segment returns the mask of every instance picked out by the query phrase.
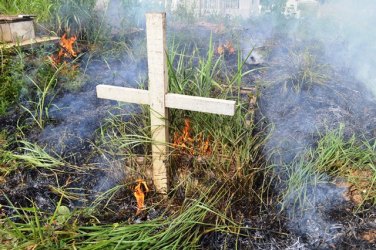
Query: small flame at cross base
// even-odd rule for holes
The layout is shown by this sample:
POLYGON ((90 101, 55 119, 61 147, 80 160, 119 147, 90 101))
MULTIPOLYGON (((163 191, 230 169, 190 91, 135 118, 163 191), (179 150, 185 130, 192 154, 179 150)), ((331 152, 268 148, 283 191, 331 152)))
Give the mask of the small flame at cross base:
POLYGON ((149 192, 149 189, 145 181, 141 179, 136 180, 137 184, 134 189, 134 195, 136 199, 137 203, 137 210, 136 215, 138 215, 144 210, 145 206, 144 201, 145 197, 145 193, 149 192))

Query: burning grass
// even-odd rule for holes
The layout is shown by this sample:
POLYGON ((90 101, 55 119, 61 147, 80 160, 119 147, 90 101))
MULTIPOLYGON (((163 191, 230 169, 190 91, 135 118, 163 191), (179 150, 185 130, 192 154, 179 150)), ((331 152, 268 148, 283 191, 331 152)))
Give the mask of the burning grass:
MULTIPOLYGON (((52 186, 50 192, 62 198, 53 211, 44 211, 31 201, 32 206, 20 208, 10 202, 2 206, 4 216, 0 220, 0 234, 4 239, 2 243, 7 247, 30 248, 44 247, 53 248, 74 247, 82 249, 105 248, 123 248, 136 247, 140 249, 153 249, 181 247, 199 247, 202 240, 209 235, 232 235, 237 243, 239 237, 249 237, 254 229, 244 225, 245 218, 256 215, 264 208, 274 203, 269 196, 269 171, 260 152, 265 139, 256 129, 256 124, 247 122, 246 116, 249 112, 247 96, 240 94, 240 87, 243 77, 253 71, 243 71, 241 62, 236 75, 222 76, 223 57, 216 58, 212 47, 204 57, 172 51, 169 58, 169 74, 173 92, 206 96, 219 96, 235 99, 239 102, 235 117, 231 118, 175 110, 171 111, 171 134, 176 134, 170 144, 173 172, 171 202, 161 201, 151 191, 143 202, 140 193, 143 189, 139 182, 136 199, 132 195, 134 185, 118 185, 96 194, 71 186, 69 178, 61 182, 59 176, 58 186, 52 186), (72 202, 84 202, 86 209, 74 211, 66 206, 72 202), (224 186, 226 190, 225 195, 215 196, 224 186), (156 217, 152 215, 157 206, 159 211, 156 217), (206 197, 215 197, 214 201, 206 197), (160 212, 167 208, 167 213, 160 212), (116 218, 115 222, 108 218, 116 218), (127 196, 133 199, 123 198, 127 196)), ((97 154, 104 158, 110 175, 114 175, 118 171, 113 165, 120 163, 121 168, 126 174, 115 183, 133 183, 138 178, 143 178, 150 184, 150 177, 147 173, 150 169, 150 131, 148 123, 148 112, 146 108, 137 114, 123 116, 115 111, 122 106, 118 106, 98 130, 96 141, 91 144, 95 151, 89 158, 97 154), (141 156, 144 160, 138 161, 141 156)), ((288 185, 289 189, 303 194, 298 194, 296 202, 303 201, 304 195, 304 189, 311 185, 305 175, 316 174, 320 176, 329 173, 333 178, 339 174, 347 177, 345 169, 368 164, 367 160, 356 160, 362 155, 344 150, 349 148, 354 150, 356 144, 326 143, 322 142, 315 153, 305 158, 297 168, 302 170, 291 174, 288 185), (332 149, 326 144, 338 145, 332 149), (328 152, 335 152, 328 156, 328 152), (345 151, 345 156, 340 155, 345 151)), ((19 154, 6 150, 0 158, 12 157, 5 165, 18 163, 36 168, 47 168, 53 172, 58 172, 60 164, 67 164, 61 159, 52 157, 36 145, 24 143, 23 153, 19 154)), ((370 202, 370 198, 365 198, 364 202, 370 202)), ((350 182, 355 187, 357 182, 350 182)), ((363 189, 362 184, 356 188, 363 189)), ((370 152, 374 149, 370 146, 370 152)))
MULTIPOLYGON (((219 116, 184 112, 176 110, 171 111, 171 133, 177 136, 170 142, 172 175, 170 201, 163 200, 154 193, 148 173, 150 169, 150 134, 148 109, 143 107, 132 115, 124 115, 115 108, 97 131, 95 140, 90 143, 91 150, 85 160, 89 164, 81 164, 79 168, 60 155, 54 155, 52 147, 42 147, 35 136, 59 122, 51 119, 51 109, 59 111, 54 105, 54 101, 59 95, 64 83, 62 75, 65 60, 70 61, 76 57, 74 45, 75 37, 63 36, 58 53, 40 65, 33 64, 39 76, 30 75, 29 81, 34 93, 27 103, 22 101, 23 115, 28 117, 28 128, 22 127, 17 130, 20 136, 11 146, 0 149, 4 177, 12 177, 34 188, 26 189, 7 182, 7 198, 2 198, 0 229, 1 243, 10 248, 81 248, 85 249, 120 248, 156 249, 167 248, 198 248, 203 236, 213 232, 238 236, 245 216, 255 213, 259 204, 264 202, 264 196, 268 185, 263 180, 266 175, 259 151, 263 139, 255 130, 255 125, 246 121, 245 117, 248 112, 247 97, 239 93, 243 77, 253 73, 242 68, 241 51, 235 51, 231 43, 223 44, 224 53, 238 59, 235 74, 228 74, 224 56, 216 54, 212 40, 207 54, 201 56, 199 47, 194 49, 193 54, 189 54, 174 47, 169 56, 169 74, 172 92, 201 96, 222 97, 237 100, 239 104, 234 118, 225 118, 219 116), (253 203, 258 205, 251 208, 236 209, 231 204, 253 203), (146 181, 137 183, 135 188, 135 180, 141 178, 146 181), (103 179, 112 176, 108 185, 103 179), (192 121, 184 124, 184 116, 192 121), (28 197, 19 197, 18 191, 28 197), (35 195, 40 189, 43 195, 35 195), (147 186, 151 187, 146 196, 147 186), (68 59, 64 59, 65 54, 69 54, 68 59)), ((85 18, 87 13, 80 18, 75 18, 76 11, 57 20, 61 30, 74 32, 74 28, 82 31, 88 28, 79 21, 85 18)), ((121 44, 122 49, 129 50, 121 41, 114 41, 121 44)), ((84 38, 83 32, 78 32, 77 37, 84 38)), ((105 57, 106 66, 110 69, 110 65, 105 57)), ((94 56, 88 60, 99 60, 94 56)), ((77 59, 77 65, 84 67, 77 59)), ((101 35, 98 29, 97 38, 101 35)), ((88 36, 94 33, 86 32, 88 36)), ((77 78, 80 74, 71 76, 77 78)))
MULTIPOLYGON (((198 189, 203 188, 216 179, 221 183, 232 185, 237 192, 237 196, 245 195, 248 199, 263 202, 262 194, 258 197, 254 196, 258 181, 264 177, 265 170, 259 151, 263 138, 254 131, 255 125, 246 118, 248 113, 248 96, 239 94, 240 88, 237 84, 242 83, 242 78, 253 71, 242 71, 243 62, 240 60, 237 75, 225 77, 232 79, 229 83, 223 81, 222 69, 225 64, 223 57, 215 57, 214 47, 210 46, 207 55, 197 57, 197 50, 193 50, 193 55, 187 55, 177 51, 176 46, 169 57, 169 72, 171 92, 204 96, 215 96, 234 99, 238 101, 237 113, 233 118, 175 110, 170 111, 170 134, 174 135, 170 142, 171 160, 171 170, 174 177, 171 187, 180 187, 177 191, 183 199, 187 195, 196 193, 198 189), (198 66, 193 62, 198 60, 198 66)), ((141 115, 132 116, 112 116, 102 128, 98 141, 99 149, 102 153, 128 158, 142 157, 146 159, 150 158, 150 137, 147 106, 141 115)), ((142 167, 134 161, 124 161, 126 176, 132 175, 136 178, 151 178, 144 174, 150 172, 150 165, 141 163, 142 167)), ((266 181, 261 186, 262 192, 266 192, 266 181)))
POLYGON ((210 144, 211 142, 209 137, 205 139, 202 133, 198 135, 194 138, 190 135, 191 129, 190 121, 187 117, 184 121, 184 128, 179 136, 179 132, 175 132, 173 139, 173 148, 177 151, 177 155, 181 155, 186 154, 189 156, 206 156, 211 154, 210 144))
POLYGON ((134 189, 134 195, 136 199, 137 203, 137 210, 136 215, 139 215, 145 208, 145 204, 144 202, 145 198, 145 194, 149 192, 149 189, 146 183, 146 182, 141 179, 139 179, 138 178, 136 187, 134 189))
MULTIPOLYGON (((76 39, 64 36, 53 66, 45 58, 51 51, 40 50, 40 57, 22 52, 13 57, 3 54, 1 72, 7 86, 20 75, 28 76, 28 80, 7 93, 17 98, 4 104, 7 108, 21 103, 24 108, 19 121, 8 131, 8 124, 0 134, 0 183, 4 188, 0 210, 0 241, 6 248, 57 248, 100 249, 104 248, 143 249, 216 247, 221 248, 260 247, 257 242, 264 242, 263 248, 268 248, 278 240, 291 239, 289 246, 298 247, 306 241, 285 228, 285 217, 275 211, 282 199, 283 209, 291 205, 303 209, 312 208, 304 204, 313 205, 312 190, 323 184, 348 187, 348 199, 359 202, 353 211, 358 214, 375 205, 375 144, 363 143, 353 138, 344 138, 340 131, 329 132, 304 155, 285 165, 283 174, 273 165, 269 167, 263 149, 268 138, 265 134, 262 118, 255 123, 247 117, 253 117, 256 101, 249 98, 258 93, 244 93, 241 88, 247 84, 256 89, 253 76, 266 77, 256 82, 267 82, 284 89, 293 89, 296 94, 323 86, 332 80, 331 70, 314 50, 292 50, 268 62, 268 73, 248 65, 241 49, 235 48, 231 42, 221 43, 217 41, 230 41, 223 37, 211 39, 201 47, 190 44, 184 38, 180 44, 174 38, 168 56, 170 92, 236 100, 237 106, 235 117, 227 117, 174 110, 170 111, 170 134, 174 135, 169 144, 170 148, 171 191, 167 200, 155 194, 151 180, 151 142, 148 107, 132 108, 123 113, 124 105, 105 104, 112 110, 106 119, 93 125, 80 118, 87 112, 97 120, 104 117, 92 115, 91 107, 81 110, 82 104, 88 100, 82 97, 93 94, 94 85, 103 80, 100 76, 110 72, 109 81, 115 84, 116 73, 112 67, 120 65, 134 81, 137 74, 135 69, 142 65, 145 58, 134 59, 145 53, 142 46, 144 39, 129 45, 119 34, 112 42, 100 44, 100 40, 109 42, 113 37, 106 36, 105 24, 96 30, 86 25, 92 16, 86 11, 78 18, 86 3, 69 1, 75 8, 63 18, 55 20, 61 32, 78 30, 77 37, 86 40, 92 50, 85 62, 78 60, 73 62, 85 72, 101 60, 103 67, 93 67, 96 79, 86 86, 87 92, 65 88, 69 81, 84 77, 78 73, 68 77, 60 67, 64 60, 71 61, 82 44, 73 45, 76 39), (37 138, 41 132, 54 133, 63 121, 57 118, 65 108, 79 114, 67 120, 78 131, 91 127, 98 128, 92 137, 80 137, 72 142, 75 151, 65 156, 53 153, 55 141, 41 141, 37 138), (275 179, 281 178, 284 183, 280 186, 271 178, 273 169, 277 171, 275 179), (273 188, 285 190, 282 198, 273 193, 273 188), (79 167, 69 161, 81 157, 79 167), (22 92, 25 83, 32 94, 22 92), (25 69, 25 59, 34 62, 25 69), (15 73, 9 71, 9 65, 14 65, 15 73), (65 94, 71 94, 71 98, 61 98, 65 94), (125 52, 128 62, 122 61, 125 52), (63 106, 67 100, 73 104, 63 106), (69 52, 69 59, 62 59, 69 52)), ((363 238, 370 242, 374 232, 364 228, 363 238)), ((121 85, 129 84, 128 79, 121 78, 121 85)), ((63 135, 69 137, 73 131, 66 131, 63 135)), ((69 11, 61 6, 58 13, 69 11)), ((346 211, 351 214, 349 205, 346 211)))
POLYGON ((3 209, 15 209, 16 213, 12 216, 0 220, 0 235, 3 237, 1 243, 5 246, 11 248, 28 248, 47 247, 51 249, 68 248, 90 249, 117 248, 128 249, 126 248, 149 249, 176 248, 186 248, 199 247, 199 241, 202 236, 212 231, 220 231, 225 233, 237 235, 241 227, 216 209, 213 206, 223 193, 219 192, 216 196, 209 198, 203 193, 197 200, 186 200, 179 211, 168 217, 161 216, 150 221, 138 224, 119 223, 115 223, 111 225, 104 225, 98 222, 85 225, 81 225, 77 223, 78 214, 61 205, 61 199, 53 213, 45 213, 34 206, 30 208, 18 208, 5 206, 3 209))
POLYGON ((58 55, 52 55, 48 57, 51 61, 51 64, 56 68, 62 63, 66 64, 66 61, 62 61, 66 58, 73 58, 77 57, 77 53, 74 49, 74 43, 76 42, 77 38, 76 36, 73 36, 69 38, 68 39, 66 34, 64 34, 61 38, 60 43, 59 41, 60 49, 57 54, 58 55))

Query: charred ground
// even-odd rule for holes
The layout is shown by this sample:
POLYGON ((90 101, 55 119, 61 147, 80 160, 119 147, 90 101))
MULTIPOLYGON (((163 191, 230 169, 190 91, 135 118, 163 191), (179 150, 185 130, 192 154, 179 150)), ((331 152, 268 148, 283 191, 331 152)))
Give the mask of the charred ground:
MULTIPOLYGON (((124 42, 121 37, 114 37, 124 43, 120 53, 105 45, 99 52, 83 42, 76 45, 86 52, 76 63, 82 83, 74 90, 58 85, 52 94, 45 126, 40 128, 34 124, 27 111, 19 105, 29 108, 30 100, 23 99, 0 117, 0 129, 4 134, 4 146, 0 147, 2 155, 0 164, 3 175, 0 183, 3 226, 7 226, 5 221, 18 213, 18 208, 35 207, 43 214, 52 214, 61 206, 68 207, 72 214, 69 220, 80 225, 136 224, 176 216, 185 200, 202 200, 202 192, 206 198, 215 197, 219 190, 225 190, 212 207, 237 224, 236 228, 214 230, 209 225, 200 230, 199 246, 204 249, 332 249, 371 249, 376 246, 371 231, 376 229, 374 201, 369 197, 359 206, 346 196, 346 189, 338 183, 347 182, 342 172, 313 172, 299 179, 308 183, 304 194, 310 198, 308 204, 295 201, 301 194, 289 189, 292 171, 299 172, 299 157, 310 159, 306 154, 317 148, 325 134, 344 126, 341 137, 345 142, 355 136, 358 140, 373 143, 376 131, 376 104, 373 96, 351 72, 351 68, 335 67, 327 62, 327 55, 318 42, 295 40, 280 34, 273 36, 265 35, 265 27, 248 26, 225 30, 205 26, 201 23, 199 28, 181 26, 170 29, 170 54, 178 54, 171 62, 171 69, 179 69, 179 55, 186 55, 188 59, 181 61, 187 70, 180 72, 183 80, 173 83, 192 82, 189 69, 200 68, 201 60, 209 54, 224 67, 210 72, 215 83, 224 83, 239 71, 247 72, 235 86, 213 85, 208 88, 209 93, 218 96, 225 91, 228 98, 238 97, 245 102, 243 115, 247 114, 250 93, 241 93, 241 87, 254 87, 257 98, 255 117, 250 129, 243 131, 250 138, 257 138, 248 148, 240 149, 221 161, 212 159, 224 153, 224 145, 213 158, 195 154, 173 155, 174 167, 172 182, 173 191, 168 202, 152 192, 147 194, 146 204, 150 207, 140 215, 135 216, 136 202, 132 194, 136 177, 148 178, 145 168, 150 168, 149 146, 142 143, 130 149, 119 147, 123 141, 112 140, 134 133, 141 133, 148 113, 141 107, 96 99, 95 87, 99 82, 120 86, 135 87, 145 82, 147 69, 143 33, 128 37, 124 42), (58 158, 62 165, 48 169, 35 166, 27 160, 18 161, 12 155, 24 155, 33 150, 25 149, 24 141, 28 141, 42 148, 48 154, 58 158), (236 53, 218 53, 218 47, 232 41, 236 53), (253 156, 245 161, 237 159, 237 152, 241 157, 245 152, 253 156), (256 55, 248 53, 245 48, 257 48, 256 55)), ((183 118, 190 117, 194 125, 192 132, 216 133, 209 129, 228 125, 238 129, 231 122, 246 126, 245 120, 221 120, 172 111, 172 133, 183 129, 183 118), (210 127, 206 131, 200 123, 210 127)), ((205 216, 207 222, 220 225, 224 217, 212 214, 205 216)), ((4 233, 3 244, 7 247, 18 240, 4 233)), ((195 93, 196 89, 187 84, 182 89, 187 93, 195 93)), ((26 59, 32 61, 39 56, 30 52, 26 59)), ((224 142, 212 140, 213 150, 224 142)), ((63 77, 63 84, 77 79, 63 77)), ((26 74, 32 74, 34 67, 26 69, 26 74)), ((230 140, 225 141, 232 146, 236 143, 230 140)), ((46 51, 54 51, 53 45, 46 51)), ((19 217, 13 221, 23 221, 19 217)))

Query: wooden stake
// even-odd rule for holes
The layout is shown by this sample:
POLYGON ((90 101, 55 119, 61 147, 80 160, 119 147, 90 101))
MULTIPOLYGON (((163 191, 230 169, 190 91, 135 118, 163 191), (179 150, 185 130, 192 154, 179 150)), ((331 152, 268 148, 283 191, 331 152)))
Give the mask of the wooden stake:
POLYGON ((163 193, 167 193, 167 171, 168 161, 167 157, 168 153, 168 148, 166 143, 169 141, 168 134, 168 112, 165 105, 165 96, 168 91, 168 78, 166 48, 166 13, 148 13, 146 16, 147 42, 149 89, 149 94, 151 120, 151 126, 153 138, 152 152, 153 158, 153 174, 154 184, 158 192, 163 193))

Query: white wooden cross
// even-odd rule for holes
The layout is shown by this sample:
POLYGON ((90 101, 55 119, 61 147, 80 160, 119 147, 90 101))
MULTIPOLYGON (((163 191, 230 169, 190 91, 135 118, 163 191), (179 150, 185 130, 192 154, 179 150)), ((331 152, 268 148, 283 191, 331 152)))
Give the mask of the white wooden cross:
POLYGON ((168 163, 168 144, 169 139, 168 132, 168 108, 180 109, 233 116, 235 112, 235 101, 224 100, 168 93, 168 82, 166 32, 166 13, 146 13, 148 69, 149 85, 148 90, 137 89, 105 85, 97 85, 97 97, 107 99, 130 103, 145 104, 150 105, 150 109, 152 136, 152 141, 153 181, 156 188, 157 192, 166 194, 168 183, 166 163, 168 163))

